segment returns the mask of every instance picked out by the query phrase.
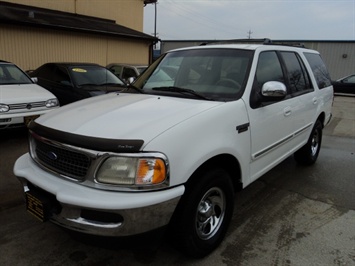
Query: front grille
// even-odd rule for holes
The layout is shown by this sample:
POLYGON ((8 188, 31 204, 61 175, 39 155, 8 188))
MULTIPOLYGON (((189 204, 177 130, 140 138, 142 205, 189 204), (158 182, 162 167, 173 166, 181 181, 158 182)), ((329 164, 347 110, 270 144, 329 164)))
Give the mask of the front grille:
POLYGON ((70 177, 78 180, 82 180, 86 175, 90 166, 91 160, 87 155, 67 149, 63 147, 55 146, 50 143, 42 142, 37 139, 33 139, 35 142, 35 152, 37 159, 47 167, 54 171, 59 173, 64 174, 70 177))
POLYGON ((41 101, 41 102, 22 103, 16 104, 10 104, 9 106, 10 110, 23 109, 30 109, 34 108, 45 107, 45 101, 41 101))

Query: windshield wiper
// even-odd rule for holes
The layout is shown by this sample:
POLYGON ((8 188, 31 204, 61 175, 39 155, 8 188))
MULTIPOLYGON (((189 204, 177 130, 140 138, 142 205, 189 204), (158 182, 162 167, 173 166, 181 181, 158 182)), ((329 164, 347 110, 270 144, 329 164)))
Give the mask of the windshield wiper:
POLYGON ((127 86, 126 84, 112 83, 103 83, 96 86, 104 86, 117 87, 121 87, 126 88, 127 86))
POLYGON ((99 84, 91 83, 86 83, 82 84, 78 84, 78 86, 101 86, 99 84))
POLYGON ((201 99, 208 100, 214 100, 212 99, 207 97, 191 89, 182 88, 173 86, 169 86, 167 87, 156 87, 152 88, 152 90, 159 91, 175 92, 180 93, 187 93, 195 96, 201 99))

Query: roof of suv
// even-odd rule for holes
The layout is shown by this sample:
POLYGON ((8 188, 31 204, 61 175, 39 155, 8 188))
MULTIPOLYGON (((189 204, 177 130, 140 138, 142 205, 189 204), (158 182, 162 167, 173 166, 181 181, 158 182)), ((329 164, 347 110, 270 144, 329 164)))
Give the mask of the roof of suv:
POLYGON ((279 45, 275 44, 270 45, 254 44, 214 44, 212 45, 196 46, 180 48, 178 49, 174 49, 168 52, 182 51, 185 50, 191 50, 212 49, 235 49, 254 50, 274 50, 303 51, 307 50, 308 52, 312 52, 317 53, 316 51, 311 49, 294 46, 279 45))
POLYGON ((188 47, 180 48, 172 50, 172 51, 183 50, 198 49, 221 48, 240 49, 255 50, 264 46, 265 50, 279 49, 283 47, 289 50, 306 49, 311 51, 309 48, 305 48, 303 44, 283 43, 278 43, 276 42, 274 43, 269 39, 254 40, 252 39, 250 40, 237 40, 210 42, 212 43, 204 43, 199 46, 188 47))

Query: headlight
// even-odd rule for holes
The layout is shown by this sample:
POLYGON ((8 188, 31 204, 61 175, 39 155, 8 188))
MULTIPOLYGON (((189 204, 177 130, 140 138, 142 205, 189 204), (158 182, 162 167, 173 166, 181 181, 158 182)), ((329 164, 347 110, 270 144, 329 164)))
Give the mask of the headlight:
POLYGON ((99 170, 96 175, 96 180, 101 183, 113 184, 118 185, 136 185, 140 186, 145 185, 154 185, 163 183, 167 177, 167 170, 166 163, 163 159, 159 158, 141 158, 119 157, 110 157, 102 164, 99 170))
POLYGON ((46 107, 49 108, 55 107, 58 106, 58 101, 55 97, 54 99, 50 99, 46 101, 46 107))
POLYGON ((0 113, 7 112, 9 111, 9 106, 5 104, 0 104, 0 113))

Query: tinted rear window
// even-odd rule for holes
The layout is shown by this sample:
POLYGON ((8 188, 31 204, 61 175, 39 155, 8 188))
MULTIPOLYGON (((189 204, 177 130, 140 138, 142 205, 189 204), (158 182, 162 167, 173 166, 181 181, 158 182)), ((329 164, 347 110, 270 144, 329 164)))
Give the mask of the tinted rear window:
POLYGON ((305 56, 312 69, 314 75, 317 82, 318 88, 321 89, 326 87, 331 86, 331 81, 329 73, 320 55, 319 54, 309 53, 304 53, 305 56))

